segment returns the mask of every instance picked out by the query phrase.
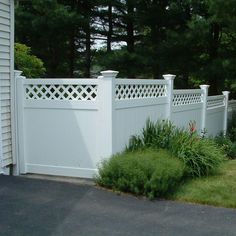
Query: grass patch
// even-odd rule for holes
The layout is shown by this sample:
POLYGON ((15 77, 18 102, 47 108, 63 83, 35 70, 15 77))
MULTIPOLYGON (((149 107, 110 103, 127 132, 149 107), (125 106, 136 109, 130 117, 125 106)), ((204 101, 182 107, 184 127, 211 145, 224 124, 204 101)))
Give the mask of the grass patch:
POLYGON ((157 150, 147 149, 131 152, 127 152, 116 155, 107 160, 102 163, 99 169, 99 174, 96 179, 97 184, 117 191, 128 192, 138 195, 144 195, 151 199, 157 197, 162 197, 173 191, 180 182, 185 172, 185 166, 182 161, 172 156, 168 151, 162 150, 157 150))
POLYGON ((236 208, 236 160, 225 161, 222 165, 219 173, 211 176, 195 179, 189 180, 177 189, 177 191, 172 195, 171 199, 174 200, 205 204, 224 207, 236 208))

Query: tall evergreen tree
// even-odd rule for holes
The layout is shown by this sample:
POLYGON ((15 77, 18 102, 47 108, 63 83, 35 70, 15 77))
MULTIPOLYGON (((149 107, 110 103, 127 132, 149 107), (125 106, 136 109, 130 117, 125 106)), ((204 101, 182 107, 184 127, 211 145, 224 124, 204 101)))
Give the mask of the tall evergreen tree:
POLYGON ((198 86, 199 83, 211 83, 211 93, 218 93, 222 89, 228 89, 234 83, 236 56, 236 19, 235 14, 236 4, 235 0, 222 1, 218 0, 111 0, 37 0, 27 1, 22 0, 17 2, 16 11, 16 40, 31 47, 33 53, 44 61, 48 77, 72 77, 77 76, 90 77, 93 65, 100 69, 114 69, 119 70, 121 76, 148 78, 161 78, 162 73, 177 73, 176 86, 185 87, 198 86), (103 41, 105 45, 103 49, 97 40, 103 41), (116 47, 113 45, 122 45, 116 47))

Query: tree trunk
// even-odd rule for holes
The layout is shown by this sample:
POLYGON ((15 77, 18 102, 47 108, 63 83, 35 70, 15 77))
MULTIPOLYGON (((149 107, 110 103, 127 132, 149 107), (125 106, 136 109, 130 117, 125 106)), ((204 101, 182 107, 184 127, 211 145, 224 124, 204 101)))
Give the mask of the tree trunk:
MULTIPOLYGON (((74 76, 74 72, 75 66, 74 68, 75 62, 75 35, 73 31, 72 34, 70 38, 70 42, 69 45, 70 43, 69 59, 69 75, 72 79, 74 76)), ((73 30, 74 32, 74 29, 73 30)))
MULTIPOLYGON (((214 60, 217 59, 218 55, 218 51, 220 38, 220 25, 216 23, 212 23, 210 31, 211 35, 210 45, 209 46, 209 51, 210 63, 214 63, 214 60)), ((217 73, 214 73, 214 71, 210 71, 212 72, 209 72, 209 85, 211 86, 209 92, 210 90, 210 94, 218 94, 219 90, 219 80, 221 79, 217 73)))
POLYGON ((129 1, 127 1, 127 49, 129 53, 130 51, 130 53, 134 52, 134 24, 133 20, 134 14, 134 8, 133 4, 129 1))
POLYGON ((84 21, 83 30, 85 34, 85 60, 84 65, 85 63, 84 75, 85 77, 90 78, 91 60, 91 18, 92 10, 91 2, 87 0, 88 1, 79 0, 78 3, 78 11, 80 11, 84 17, 84 21))
POLYGON ((189 88, 189 74, 187 70, 184 70, 183 73, 183 80, 184 84, 183 87, 187 89, 189 88))
POLYGON ((112 14, 112 5, 113 4, 109 3, 108 8, 108 28, 109 26, 107 37, 107 52, 111 52, 111 48, 112 38, 113 29, 112 14))
POLYGON ((90 33, 91 35, 90 28, 90 22, 88 22, 88 24, 86 28, 86 41, 85 58, 85 77, 89 78, 90 76, 91 60, 91 37, 90 33))
MULTIPOLYGON (((75 28, 74 26, 70 26, 72 27, 69 41, 69 75, 72 79, 74 77, 75 61, 75 49, 76 51, 75 40, 76 37, 75 32, 75 28)), ((75 0, 72 0, 71 3, 71 9, 74 10, 75 10, 76 5, 74 4, 76 4, 75 0)))

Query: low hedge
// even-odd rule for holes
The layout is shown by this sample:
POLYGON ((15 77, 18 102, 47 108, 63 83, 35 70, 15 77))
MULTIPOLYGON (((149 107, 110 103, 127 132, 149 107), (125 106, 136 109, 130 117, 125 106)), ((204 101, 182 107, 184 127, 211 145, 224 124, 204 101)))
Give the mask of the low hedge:
POLYGON ((134 194, 147 196, 149 198, 162 197, 173 191, 180 182, 186 171, 184 163, 180 160, 172 156, 168 151, 162 150, 157 150, 148 149, 140 151, 128 152, 116 155, 105 161, 99 166, 99 173, 95 181, 100 185, 105 187, 124 192, 129 192, 134 194))

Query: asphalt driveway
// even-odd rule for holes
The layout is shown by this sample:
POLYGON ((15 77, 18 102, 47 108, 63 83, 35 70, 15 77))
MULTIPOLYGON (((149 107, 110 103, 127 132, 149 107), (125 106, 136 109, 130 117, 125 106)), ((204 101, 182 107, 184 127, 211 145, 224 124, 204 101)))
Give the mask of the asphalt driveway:
POLYGON ((197 205, 179 203, 168 201, 151 201, 140 199, 130 196, 119 196, 114 193, 99 189, 93 186, 58 182, 53 181, 32 179, 22 177, 0 176, 0 236, 66 236, 108 236, 119 235, 146 236, 150 235, 187 236, 203 236, 207 235, 212 236, 236 236, 236 210, 197 205))

